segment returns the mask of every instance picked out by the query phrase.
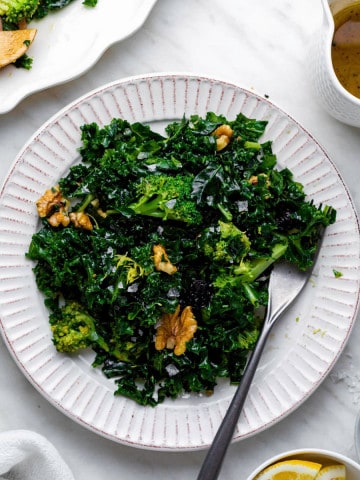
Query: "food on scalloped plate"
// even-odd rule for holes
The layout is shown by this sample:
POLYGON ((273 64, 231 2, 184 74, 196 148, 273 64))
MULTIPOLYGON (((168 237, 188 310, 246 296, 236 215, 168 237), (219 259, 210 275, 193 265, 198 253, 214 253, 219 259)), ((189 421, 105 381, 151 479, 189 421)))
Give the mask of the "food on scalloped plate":
POLYGON ((37 31, 36 29, 22 29, 24 30, 6 31, 0 31, 0 68, 14 62, 24 55, 32 43, 36 35, 37 31))
MULTIPOLYGON (((33 41, 37 33, 37 29, 27 29, 27 24, 34 19, 40 19, 46 16, 52 11, 62 9, 74 0, 0 0, 0 68, 1 68, 13 63, 16 67, 28 69, 32 68, 32 60, 26 53, 33 41)), ((97 0, 83 0, 82 4, 92 8, 97 4, 97 0)))

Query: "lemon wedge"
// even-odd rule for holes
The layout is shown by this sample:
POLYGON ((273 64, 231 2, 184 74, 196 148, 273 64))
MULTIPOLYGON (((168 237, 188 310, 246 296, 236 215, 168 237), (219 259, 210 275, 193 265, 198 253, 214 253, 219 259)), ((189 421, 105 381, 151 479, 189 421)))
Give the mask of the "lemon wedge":
POLYGON ((333 465, 327 466, 322 468, 316 477, 316 480, 346 480, 346 469, 344 465, 340 464, 338 465, 333 465))
POLYGON ((33 41, 35 37, 37 30, 35 29, 22 29, 24 30, 4 31, 0 31, 0 68, 14 62, 26 52, 33 41))
POLYGON ((314 480, 317 476, 322 466, 321 464, 315 462, 293 459, 295 460, 287 460, 276 463, 268 467, 256 476, 254 480, 314 480))

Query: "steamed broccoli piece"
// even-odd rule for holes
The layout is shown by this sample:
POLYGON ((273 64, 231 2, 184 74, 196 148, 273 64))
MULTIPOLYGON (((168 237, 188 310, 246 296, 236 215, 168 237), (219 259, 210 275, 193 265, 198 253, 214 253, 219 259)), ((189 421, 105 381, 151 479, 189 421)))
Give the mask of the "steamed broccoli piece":
POLYGON ((65 353, 73 353, 86 348, 91 347, 109 355, 122 362, 128 362, 130 354, 134 355, 133 350, 136 350, 136 345, 131 342, 124 342, 121 347, 115 346, 110 347, 103 337, 97 333, 95 320, 85 309, 82 305, 75 301, 71 301, 52 313, 50 316, 50 322, 54 345, 58 352, 65 353))
POLYGON ((39 0, 0 0, 0 16, 5 18, 6 22, 17 24, 23 20, 30 21, 36 11, 39 4, 39 0))
POLYGON ((284 257, 288 248, 288 243, 285 237, 283 242, 276 243, 272 248, 271 252, 269 255, 262 257, 250 258, 243 261, 238 265, 234 267, 233 274, 240 277, 243 283, 249 283, 253 282, 263 273, 274 263, 281 258, 284 257))
POLYGON ((67 304, 51 315, 50 320, 53 337, 53 342, 56 348, 59 352, 72 353, 85 348, 97 345, 104 351, 109 352, 109 347, 103 338, 97 334, 95 327, 95 319, 89 315, 81 305, 74 301, 67 304))
POLYGON ((213 285, 218 292, 225 287, 239 288, 246 296, 254 306, 259 303, 259 298, 256 290, 252 283, 276 261, 280 258, 285 255, 288 245, 286 238, 275 244, 268 255, 261 257, 251 255, 251 242, 247 235, 231 222, 227 222, 219 221, 217 226, 210 227, 204 230, 198 240, 198 247, 202 253, 209 257, 218 264, 222 264, 221 272, 213 281, 213 285))
POLYGON ((232 305, 234 298, 234 294, 238 296, 239 301, 243 303, 246 300, 255 307, 267 304, 267 290, 258 289, 256 284, 244 281, 239 275, 234 275, 232 271, 228 273, 224 272, 215 277, 212 285, 215 293, 214 300, 216 300, 216 297, 221 298, 222 305, 232 305))
POLYGON ((227 222, 219 221, 217 227, 209 227, 202 233, 198 241, 198 246, 203 253, 222 266, 220 273, 213 280, 212 284, 215 289, 216 295, 226 298, 229 294, 229 288, 238 292, 238 295, 245 295, 252 305, 260 305, 263 301, 253 283, 267 268, 284 254, 287 247, 287 243, 279 243, 274 246, 270 255, 260 258, 251 256, 251 242, 247 235, 231 222, 227 222))
POLYGON ((245 232, 243 232, 231 222, 224 222, 220 220, 216 227, 210 227, 204 230, 199 239, 198 244, 200 248, 206 256, 211 258, 216 261, 224 262, 234 264, 240 263, 245 256, 249 253, 251 244, 250 241, 245 232))
POLYGON ((136 188, 138 199, 129 205, 129 208, 137 214, 169 220, 174 220, 184 222, 190 224, 199 224, 202 220, 201 214, 197 209, 196 202, 192 197, 192 187, 193 177, 190 175, 169 176, 165 175, 150 175, 141 179, 136 188))
POLYGON ((239 347, 244 350, 253 350, 255 346, 258 339, 260 333, 260 329, 256 327, 255 327, 251 330, 246 330, 238 336, 239 347))
POLYGON ((297 265, 299 269, 305 271, 313 265, 315 253, 318 249, 322 229, 335 222, 336 212, 331 206, 316 207, 309 202, 302 205, 299 213, 304 220, 305 227, 298 230, 294 227, 294 232, 286 236, 277 234, 277 240, 272 247, 269 254, 261 256, 254 254, 251 249, 251 243, 245 233, 240 231, 232 222, 225 223, 220 221, 217 229, 209 227, 201 236, 198 244, 205 255, 218 262, 222 262, 224 269, 211 281, 215 291, 215 295, 226 299, 229 288, 234 289, 245 295, 252 305, 257 306, 263 304, 264 299, 259 296, 257 285, 259 278, 278 260, 282 258, 297 265))
POLYGON ((253 306, 257 307, 261 305, 265 305, 267 300, 267 291, 265 295, 263 290, 258 288, 258 280, 260 276, 278 260, 284 256, 288 246, 287 242, 275 244, 270 254, 266 256, 253 258, 249 256, 236 265, 232 266, 218 275, 213 282, 213 286, 215 290, 215 294, 222 297, 228 290, 241 292, 253 306))

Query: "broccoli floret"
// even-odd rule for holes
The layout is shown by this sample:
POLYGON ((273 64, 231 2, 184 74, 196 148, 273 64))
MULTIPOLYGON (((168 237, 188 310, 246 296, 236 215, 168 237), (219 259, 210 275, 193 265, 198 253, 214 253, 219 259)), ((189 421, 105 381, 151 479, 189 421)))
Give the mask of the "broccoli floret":
MULTIPOLYGON (((214 280, 213 285, 217 293, 229 286, 235 287, 241 285, 243 292, 250 301, 255 306, 260 304, 258 294, 254 284, 265 271, 281 258, 285 259, 296 264, 300 270, 306 270, 313 265, 315 255, 321 235, 321 230, 335 221, 335 210, 330 207, 318 208, 314 207, 311 203, 304 205, 309 212, 306 228, 287 237, 278 234, 278 242, 274 244, 269 254, 265 256, 251 256, 251 243, 248 241, 248 250, 245 250, 244 255, 237 264, 234 264, 224 271, 214 280)), ((222 241, 215 243, 215 247, 210 252, 214 259, 229 260, 233 261, 235 258, 228 255, 228 246, 223 239, 222 241)), ((236 238, 232 232, 237 231, 227 224, 223 224, 228 226, 225 232, 229 232, 228 238, 236 238)), ((205 244, 209 253, 209 244, 205 244)))
POLYGON ((86 348, 92 347, 108 354, 121 362, 128 362, 130 353, 134 356, 135 344, 131 342, 124 342, 120 345, 109 346, 102 336, 97 333, 96 329, 95 320, 85 309, 82 305, 75 301, 71 301, 52 313, 50 316, 50 323, 53 337, 52 339, 56 349, 62 353, 73 353, 86 348))
POLYGON ((263 257, 255 257, 251 256, 251 242, 247 235, 231 222, 227 222, 219 221, 217 227, 210 227, 204 230, 198 240, 198 248, 207 256, 216 262, 221 263, 223 267, 220 274, 214 279, 213 284, 217 292, 228 286, 240 288, 254 306, 259 303, 258 295, 252 283, 268 268, 277 260, 285 254, 288 244, 285 238, 274 245, 270 254, 263 257))
POLYGON ((310 201, 301 205, 301 216, 306 220, 305 227, 297 232, 296 230, 287 236, 278 235, 279 241, 272 248, 271 254, 265 257, 251 259, 247 258, 232 270, 235 275, 240 275, 243 282, 253 282, 267 269, 276 261, 282 258, 297 265, 299 269, 305 271, 313 265, 315 253, 318 250, 321 233, 326 226, 334 223, 336 216, 336 212, 332 207, 326 206, 315 207, 310 201))
POLYGON ((254 281, 266 270, 276 261, 283 257, 286 253, 288 246, 288 242, 284 237, 284 241, 278 243, 274 245, 269 255, 263 257, 251 258, 246 259, 240 262, 240 264, 234 267, 233 272, 235 275, 240 276, 243 283, 250 283, 254 281))
POLYGON ((220 220, 216 227, 209 227, 203 231, 198 241, 198 245, 205 255, 216 261, 225 262, 233 264, 239 264, 245 256, 249 253, 251 244, 250 241, 245 232, 242 231, 231 222, 224 222, 220 220))
POLYGON ((129 205, 129 208, 137 214, 160 218, 164 220, 173 220, 180 221, 191 224, 197 224, 201 222, 202 218, 200 213, 197 209, 196 202, 192 197, 192 187, 193 177, 189 175, 168 176, 164 175, 151 175, 142 178, 136 187, 136 191, 139 196, 137 200, 129 205))
POLYGON ((4 17, 6 21, 17 24, 22 20, 30 21, 34 14, 39 4, 39 0, 0 0, 0 16, 4 17))
POLYGON ((215 290, 215 296, 226 300, 222 302, 230 304, 235 292, 237 293, 239 299, 243 299, 243 294, 247 299, 253 306, 257 306, 265 304, 263 301, 265 297, 259 293, 254 284, 246 282, 243 282, 240 276, 235 275, 231 272, 232 273, 222 273, 217 276, 213 282, 214 292, 215 290))
POLYGON ((109 347, 103 338, 97 334, 95 327, 95 320, 86 311, 81 305, 74 301, 67 304, 51 315, 50 320, 53 337, 53 342, 56 348, 59 352, 70 353, 92 346, 97 345, 104 351, 109 352, 109 347))
POLYGON ((284 256, 287 249, 287 242, 275 244, 271 253, 271 254, 265 257, 252 258, 249 256, 238 264, 231 267, 228 270, 221 273, 214 279, 213 284, 216 295, 222 295, 226 292, 228 288, 235 289, 242 292, 254 307, 266 304, 266 293, 265 295, 257 288, 256 281, 275 261, 284 256))
POLYGON ((241 335, 240 333, 238 337, 239 347, 244 350, 253 350, 259 337, 260 332, 261 331, 257 328, 255 326, 253 330, 245 330, 241 335))
POLYGON ((263 301, 260 297, 253 283, 268 267, 285 253, 287 247, 286 243, 280 243, 275 245, 270 256, 261 258, 257 257, 251 257, 251 242, 247 235, 231 222, 227 222, 219 221, 217 227, 210 227, 203 231, 198 241, 198 246, 204 254, 223 266, 220 271, 221 273, 217 275, 212 284, 215 289, 216 295, 224 295, 228 288, 235 289, 246 296, 252 305, 259 305, 263 301))

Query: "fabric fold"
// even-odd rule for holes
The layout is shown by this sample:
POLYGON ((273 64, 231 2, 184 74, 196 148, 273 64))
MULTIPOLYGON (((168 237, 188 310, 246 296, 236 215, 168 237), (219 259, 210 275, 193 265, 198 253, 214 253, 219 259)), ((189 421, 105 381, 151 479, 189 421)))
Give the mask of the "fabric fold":
POLYGON ((38 433, 27 430, 10 430, 12 431, 0 432, 0 479, 13 480, 74 480, 74 477, 70 469, 54 446, 44 437, 38 433))

